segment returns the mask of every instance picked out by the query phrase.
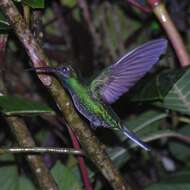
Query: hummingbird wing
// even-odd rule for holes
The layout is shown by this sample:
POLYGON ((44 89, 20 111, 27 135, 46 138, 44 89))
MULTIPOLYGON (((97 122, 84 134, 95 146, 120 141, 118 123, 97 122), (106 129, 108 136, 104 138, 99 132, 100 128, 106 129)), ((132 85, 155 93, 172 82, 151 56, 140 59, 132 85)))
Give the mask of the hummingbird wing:
POLYGON ((122 94, 126 92, 140 79, 146 74, 159 59, 160 55, 161 55, 166 51, 167 43, 167 39, 156 39, 158 40, 153 40, 146 43, 140 46, 126 54, 118 60, 115 64, 111 65, 107 68, 95 79, 91 82, 90 88, 93 94, 98 98, 100 98, 107 103, 112 103, 116 101, 122 94))

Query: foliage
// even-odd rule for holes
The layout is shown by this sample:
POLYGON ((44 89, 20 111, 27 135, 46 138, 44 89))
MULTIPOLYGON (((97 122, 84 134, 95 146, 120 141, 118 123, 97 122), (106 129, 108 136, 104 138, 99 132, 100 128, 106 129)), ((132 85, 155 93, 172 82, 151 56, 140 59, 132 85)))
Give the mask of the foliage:
POLYGON ((77 178, 71 171, 72 171, 71 168, 65 166, 59 162, 57 162, 54 167, 53 167, 51 171, 52 171, 53 176, 55 177, 56 181, 60 188, 60 189, 71 190, 80 189, 78 190, 82 189, 81 186, 80 180, 78 179, 77 178))
MULTIPOLYGON (((190 157, 189 145, 190 141, 190 84, 190 68, 181 69, 170 44, 167 52, 160 60, 153 70, 116 103, 113 107, 122 119, 125 126, 132 130, 152 147, 152 152, 144 152, 137 145, 132 143, 124 136, 116 131, 101 128, 93 131, 104 144, 111 159, 123 176, 128 176, 135 189, 155 190, 190 189, 189 177, 190 157)), ((145 14, 131 7, 124 1, 87 1, 65 0, 56 1, 34 0, 15 0, 14 3, 24 15, 24 7, 30 8, 29 16, 30 20, 30 27, 35 37, 43 31, 44 35, 42 46, 52 65, 70 64, 78 70, 84 83, 90 78, 115 61, 126 52, 144 42, 156 38, 163 37, 167 38, 160 25, 151 14, 145 14), (34 14, 42 9, 42 16, 34 20, 34 14), (42 25, 36 28, 34 26, 42 21, 42 25)), ((72 147, 66 126, 56 120, 60 115, 60 111, 49 92, 43 88, 33 72, 25 72, 26 68, 30 67, 30 62, 24 48, 20 44, 9 23, 5 16, 0 11, 0 49, 0 61, 2 72, 0 83, 1 94, 0 98, 1 128, 0 142, 2 147, 8 147, 16 145, 10 134, 9 126, 5 121, 6 117, 17 116, 23 119, 30 130, 32 136, 39 146, 55 146, 72 147), (3 43, 1 36, 9 35, 5 52, 5 61, 3 61, 3 43), (3 91, 3 86, 6 86, 7 95, 3 91)), ((32 190, 37 188, 22 156, 0 156, 0 186, 2 190, 18 190, 25 189, 32 190)), ((44 160, 60 189, 70 190, 75 189, 83 189, 84 185, 76 157, 71 155, 44 155, 44 160)), ((167 1, 168 8, 176 25, 184 36, 188 46, 190 39, 187 19, 190 9, 188 0, 184 0, 184 6, 178 1, 167 1)), ((89 173, 90 181, 96 190, 111 188, 95 168, 87 157, 85 157, 85 164, 89 173)))
MULTIPOLYGON (((1 189, 6 190, 22 190, 24 186, 26 190, 33 190, 35 189, 33 184, 32 184, 30 180, 23 176, 20 176, 18 172, 18 169, 16 165, 12 165, 6 166, 6 164, 5 165, 1 167, 0 172, 1 177, 0 179, 0 183, 1 189)), ((14 161, 14 158, 11 156, 1 156, 1 159, 0 159, 2 163, 6 163, 7 160, 10 161, 14 161)))
POLYGON ((6 115, 15 115, 28 114, 32 115, 30 114, 50 113, 53 114, 53 110, 47 106, 45 106, 36 102, 31 101, 23 99, 19 97, 9 96, 0 96, 0 112, 6 115))

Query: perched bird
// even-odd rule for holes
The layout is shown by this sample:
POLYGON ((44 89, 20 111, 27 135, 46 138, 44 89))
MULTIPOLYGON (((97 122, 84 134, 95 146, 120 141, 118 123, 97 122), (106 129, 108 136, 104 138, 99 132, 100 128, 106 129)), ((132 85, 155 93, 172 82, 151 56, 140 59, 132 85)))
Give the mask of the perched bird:
POLYGON ((86 86, 81 83, 76 73, 71 66, 51 67, 42 67, 36 68, 36 72, 47 73, 51 73, 55 74, 63 85, 69 92, 74 104, 76 108, 85 118, 89 120, 91 126, 96 127, 102 127, 120 130, 124 134, 129 138, 136 143, 145 150, 150 150, 150 148, 144 143, 132 132, 123 126, 119 118, 113 110, 110 105, 116 101, 120 96, 126 92, 140 79, 146 74, 159 59, 160 55, 166 51, 167 44, 167 40, 163 39, 156 39, 148 42, 134 49, 119 59, 116 63, 109 66, 102 71, 99 76, 93 80, 89 86, 86 86))

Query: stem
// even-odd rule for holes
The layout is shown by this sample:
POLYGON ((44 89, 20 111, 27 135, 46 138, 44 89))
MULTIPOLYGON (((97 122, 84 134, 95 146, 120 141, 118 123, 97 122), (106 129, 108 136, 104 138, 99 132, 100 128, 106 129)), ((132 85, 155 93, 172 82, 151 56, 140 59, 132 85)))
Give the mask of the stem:
MULTIPOLYGON (((99 57, 100 52, 101 40, 99 35, 97 34, 95 26, 93 23, 93 21, 91 17, 88 5, 87 0, 77 0, 78 4, 78 5, 80 8, 82 12, 83 17, 85 21, 86 22, 93 40, 93 50, 96 57, 99 57)), ((99 66, 99 62, 98 64, 97 59, 94 59, 94 64, 95 66, 99 66)))
POLYGON ((27 24, 29 25, 30 21, 30 7, 27 5, 23 4, 23 6, 24 18, 27 24))
POLYGON ((150 10, 149 8, 142 5, 135 0, 128 0, 129 3, 133 6, 137 8, 146 13, 147 13, 151 12, 151 8, 150 10))
POLYGON ((182 122, 190 124, 190 118, 182 116, 179 116, 178 119, 181 123, 182 122))
MULTIPOLYGON (((44 78, 39 77, 44 85, 48 86, 59 108, 63 113, 65 119, 69 126, 71 126, 73 130, 78 137, 81 144, 89 156, 89 157, 104 176, 108 180, 110 184, 114 189, 121 190, 131 189, 131 187, 125 183, 124 178, 120 175, 118 171, 114 166, 107 154, 104 147, 94 135, 87 125, 81 119, 76 112, 74 107, 70 99, 67 94, 64 90, 60 83, 52 79, 52 84, 50 79, 47 84, 44 78)), ((48 63, 43 51, 38 44, 32 35, 28 27, 20 14, 11 0, 0 0, 0 7, 2 11, 8 18, 12 27, 26 50, 35 67, 40 67, 41 62, 41 66, 48 65, 48 63)))
MULTIPOLYGON (((81 173, 85 189, 88 190, 92 190, 92 185, 91 187, 90 181, 88 176, 88 172, 87 168, 85 164, 84 158, 81 156, 77 156, 77 159, 79 163, 81 173)), ((80 146, 76 137, 71 128, 68 127, 68 129, 74 148, 79 150, 80 148, 80 146)))
POLYGON ((165 6, 163 2, 162 4, 161 1, 155 0, 147 0, 148 3, 152 6, 153 10, 154 13, 162 25, 166 32, 172 44, 177 56, 181 66, 182 67, 188 66, 190 63, 190 58, 187 51, 182 39, 173 22, 171 19, 170 15, 169 15, 165 6))
POLYGON ((48 153, 65 154, 71 154, 78 155, 82 155, 83 153, 82 151, 78 149, 78 150, 70 148, 64 148, 48 147, 37 147, 27 148, 21 147, 23 148, 17 147, 13 147, 15 148, 0 148, 0 154, 13 153, 11 154, 24 153, 41 154, 48 153))

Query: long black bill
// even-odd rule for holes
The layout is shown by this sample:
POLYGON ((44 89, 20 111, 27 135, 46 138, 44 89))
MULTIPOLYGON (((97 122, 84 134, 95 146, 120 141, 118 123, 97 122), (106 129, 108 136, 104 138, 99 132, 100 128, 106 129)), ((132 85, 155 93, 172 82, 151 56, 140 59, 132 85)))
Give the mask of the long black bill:
POLYGON ((54 73, 60 70, 58 69, 60 68, 50 67, 35 67, 37 68, 33 68, 25 69, 25 71, 35 71, 39 73, 54 73))

